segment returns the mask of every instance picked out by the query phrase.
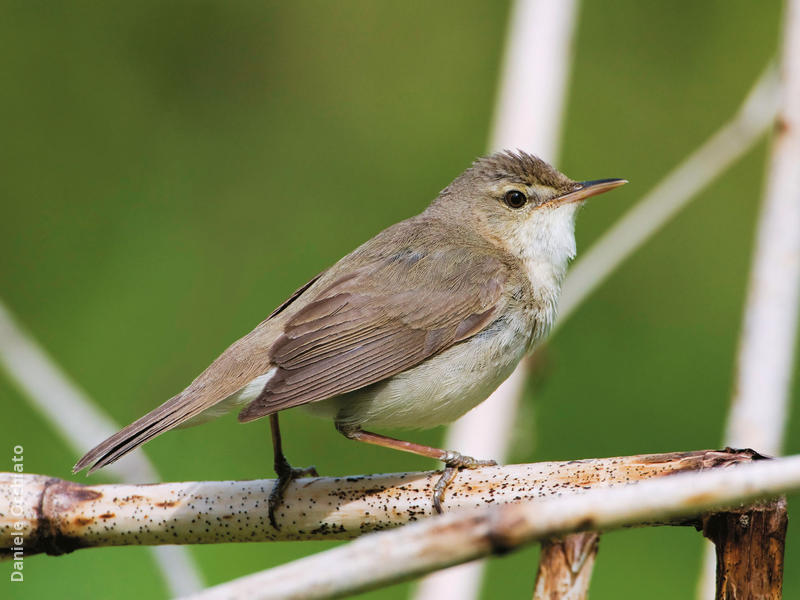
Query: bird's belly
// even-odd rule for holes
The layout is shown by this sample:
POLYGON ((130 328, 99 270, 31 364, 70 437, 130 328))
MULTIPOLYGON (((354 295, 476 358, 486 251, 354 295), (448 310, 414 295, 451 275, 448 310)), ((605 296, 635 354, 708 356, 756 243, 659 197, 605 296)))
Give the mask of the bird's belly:
POLYGON ((427 428, 451 422, 487 398, 511 373, 525 353, 532 331, 521 321, 510 325, 505 318, 497 321, 481 333, 409 369, 380 382, 346 394, 304 406, 308 410, 315 414, 358 426, 384 428, 427 428))

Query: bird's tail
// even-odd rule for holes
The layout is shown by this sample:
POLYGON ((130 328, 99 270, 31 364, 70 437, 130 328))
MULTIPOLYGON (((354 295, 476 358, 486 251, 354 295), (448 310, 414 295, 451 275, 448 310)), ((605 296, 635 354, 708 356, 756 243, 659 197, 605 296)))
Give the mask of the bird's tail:
POLYGON ((183 391, 99 444, 84 455, 73 468, 74 473, 90 466, 89 473, 110 464, 158 435, 180 426, 190 426, 220 416, 241 402, 257 396, 274 371, 270 369, 269 358, 265 355, 270 346, 270 337, 265 338, 257 327, 254 331, 234 343, 221 355, 183 391))
POLYGON ((182 424, 203 412, 207 406, 193 398, 184 391, 164 403, 91 449, 73 466, 73 474, 90 466, 89 473, 101 468, 116 461, 123 456, 155 437, 182 424))

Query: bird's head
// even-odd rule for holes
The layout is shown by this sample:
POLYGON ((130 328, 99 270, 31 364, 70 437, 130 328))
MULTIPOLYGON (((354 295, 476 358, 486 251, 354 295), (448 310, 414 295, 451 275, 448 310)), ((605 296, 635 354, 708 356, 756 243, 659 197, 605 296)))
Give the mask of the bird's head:
POLYGON ((531 256, 538 260, 550 260, 562 270, 566 268, 567 260, 575 254, 574 221, 577 210, 591 196, 605 192, 627 183, 625 179, 607 179, 577 182, 569 178, 538 157, 522 152, 503 151, 479 159, 442 191, 430 210, 448 219, 473 229, 489 241, 522 258, 531 256))

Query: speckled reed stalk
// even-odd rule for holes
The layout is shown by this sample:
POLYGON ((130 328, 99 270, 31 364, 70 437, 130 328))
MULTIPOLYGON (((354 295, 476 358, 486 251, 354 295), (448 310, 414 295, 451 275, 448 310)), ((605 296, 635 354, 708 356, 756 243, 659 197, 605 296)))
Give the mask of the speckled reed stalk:
MULTIPOLYGON (((290 486, 278 518, 280 530, 271 527, 267 513, 267 498, 275 480, 164 483, 148 485, 113 484, 88 486, 39 475, 0 474, 0 558, 8 559, 14 546, 24 545, 26 556, 39 552, 59 554, 86 547, 122 545, 189 544, 278 540, 349 539, 371 531, 400 526, 432 515, 431 491, 439 472, 426 472, 344 477, 303 479, 290 486)), ((494 503, 523 503, 569 495, 594 488, 604 488, 689 470, 700 470, 753 460, 758 455, 749 451, 701 451, 490 467, 460 472, 444 501, 447 512, 494 503)))
MULTIPOLYGON (((635 485, 619 485, 527 503, 494 505, 455 512, 394 530, 375 533, 336 548, 210 588, 186 598, 194 600, 220 600, 234 598, 238 600, 319 600, 342 597, 410 579, 426 573, 494 554, 503 554, 528 544, 572 532, 605 530, 658 523, 697 525, 704 513, 800 489, 800 455, 791 457, 699 472, 686 472, 639 482, 635 485)), ((722 557, 733 585, 726 586, 723 580, 716 598, 761 598, 779 600, 782 580, 783 544, 786 529, 785 504, 780 501, 771 504, 767 511, 779 518, 760 521, 771 525, 754 538, 746 534, 734 543, 739 550, 738 560, 728 561, 722 557)), ((741 513, 738 518, 724 519, 712 528, 741 521, 741 513)), ((704 529, 719 541, 730 550, 730 545, 704 529)), ((744 510, 749 522, 753 511, 744 510)))

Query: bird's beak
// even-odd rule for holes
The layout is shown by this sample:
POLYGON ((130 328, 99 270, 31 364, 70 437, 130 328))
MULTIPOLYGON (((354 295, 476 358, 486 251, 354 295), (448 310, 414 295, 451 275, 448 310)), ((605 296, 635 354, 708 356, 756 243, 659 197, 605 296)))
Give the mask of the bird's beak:
POLYGON ((614 178, 610 179, 606 179, 578 182, 572 190, 563 195, 557 197, 549 202, 558 205, 582 201, 591 196, 597 195, 615 189, 629 182, 624 179, 619 179, 614 178))

